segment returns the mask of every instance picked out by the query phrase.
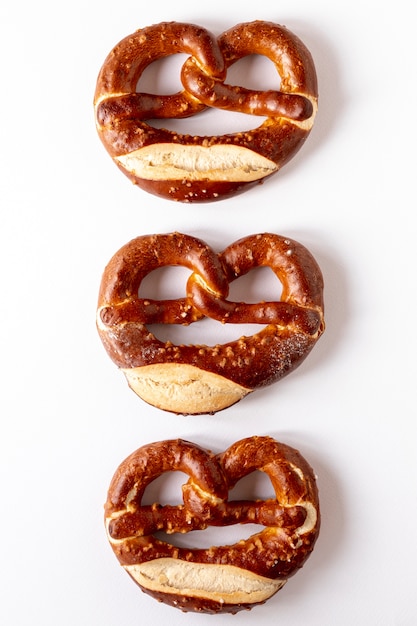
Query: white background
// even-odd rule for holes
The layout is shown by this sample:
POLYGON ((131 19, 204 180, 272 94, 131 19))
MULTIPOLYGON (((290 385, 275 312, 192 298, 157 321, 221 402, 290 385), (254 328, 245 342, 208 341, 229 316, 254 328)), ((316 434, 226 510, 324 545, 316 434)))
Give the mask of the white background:
MULTIPOLYGON (((411 626, 417 623, 415 585, 417 494, 415 371, 416 298, 415 165, 416 48, 410 3, 299 1, 263 2, 260 6, 213 0, 206 4, 182 1, 163 7, 158 3, 92 1, 64 3, 44 2, 2 3, 0 10, 1 96, 0 252, 1 256, 1 397, 0 622, 8 626, 118 626, 154 623, 163 625, 247 623, 322 626, 411 626), (326 332, 302 366, 287 378, 214 416, 179 417, 153 409, 135 396, 104 351, 95 329, 96 299, 102 272, 113 253, 135 236, 176 230, 199 236, 219 251, 239 237, 268 230, 300 240, 315 256, 325 276, 326 332), (319 113, 309 140, 291 163, 265 184, 233 198, 209 205, 178 205, 150 195, 131 185, 113 164, 96 135, 92 105, 96 76, 106 55, 118 41, 140 27, 168 20, 194 22, 218 34, 239 22, 264 19, 287 25, 308 45, 316 64, 320 90, 319 113), (233 617, 186 614, 158 603, 141 592, 120 567, 107 542, 103 526, 103 507, 109 482, 118 464, 141 444, 181 436, 219 453, 239 438, 265 433, 298 448, 317 470, 321 498, 322 530, 313 555, 286 587, 263 606, 233 617)), ((217 113, 190 120, 182 127, 199 134, 254 128, 260 120, 217 113)), ((265 58, 243 64, 248 87, 274 88, 275 72, 265 58)), ((180 89, 176 59, 159 64, 160 93, 180 89)), ((160 277, 159 288, 181 295, 186 275, 179 269, 160 277)), ((270 297, 275 287, 265 273, 265 283, 246 286, 259 297, 270 297)), ((179 487, 172 478, 159 489, 166 501, 179 500, 179 487)), ((192 342, 202 330, 189 329, 192 342)), ((268 488, 261 482, 251 487, 260 491, 268 488)), ((220 533, 214 540, 235 540, 220 533)))

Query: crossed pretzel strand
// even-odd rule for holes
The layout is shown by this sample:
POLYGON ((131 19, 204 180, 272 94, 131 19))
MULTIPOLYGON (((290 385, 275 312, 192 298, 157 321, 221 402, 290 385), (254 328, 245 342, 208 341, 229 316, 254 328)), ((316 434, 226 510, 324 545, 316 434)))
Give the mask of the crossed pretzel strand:
POLYGON ((113 274, 106 284, 110 287, 101 296, 113 304, 101 310, 101 320, 109 326, 122 322, 187 324, 206 316, 226 323, 276 324, 282 326, 287 326, 309 314, 316 320, 316 326, 310 334, 317 333, 317 322, 321 323, 319 312, 322 302, 321 289, 316 288, 316 293, 309 300, 305 294, 310 285, 314 286, 318 278, 310 273, 311 256, 299 244, 276 235, 266 233, 242 238, 218 256, 201 240, 185 235, 163 235, 138 238, 120 250, 117 257, 107 269, 107 274, 113 274), (226 301, 230 282, 259 266, 271 267, 284 288, 281 301, 251 304, 226 301), (146 275, 158 268, 166 265, 181 265, 194 270, 187 282, 187 294, 185 298, 158 301, 139 297, 140 286, 146 275), (295 261, 294 248, 299 256, 295 261), (249 249, 251 254, 244 254, 249 249))
POLYGON ((238 524, 255 524, 285 528, 295 528, 301 526, 306 518, 306 511, 301 507, 282 507, 272 500, 268 502, 255 502, 241 501, 229 502, 213 511, 213 516, 209 521, 194 514, 190 520, 189 510, 183 506, 159 505, 142 506, 139 510, 127 513, 122 516, 111 521, 108 527, 109 533, 113 539, 117 540, 150 535, 163 530, 166 534, 182 533, 186 527, 187 532, 206 529, 210 526, 224 526, 238 524))

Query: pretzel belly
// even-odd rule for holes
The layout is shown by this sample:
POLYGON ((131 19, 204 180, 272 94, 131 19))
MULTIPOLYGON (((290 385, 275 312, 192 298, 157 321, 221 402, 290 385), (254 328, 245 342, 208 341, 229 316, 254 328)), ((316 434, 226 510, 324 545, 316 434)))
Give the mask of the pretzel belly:
POLYGON ((230 605, 230 612, 233 612, 233 607, 246 606, 263 603, 280 590, 287 583, 286 579, 270 579, 232 565, 205 564, 182 561, 172 558, 160 558, 142 564, 123 566, 137 584, 147 593, 155 597, 165 596, 163 601, 185 607, 192 602, 198 605, 205 602, 213 602, 223 607, 230 605))
POLYGON ((222 376, 188 364, 168 363, 161 363, 122 370, 131 389, 146 402, 161 409, 180 414, 193 414, 206 413, 209 405, 211 414, 222 410, 236 403, 252 391, 222 376))

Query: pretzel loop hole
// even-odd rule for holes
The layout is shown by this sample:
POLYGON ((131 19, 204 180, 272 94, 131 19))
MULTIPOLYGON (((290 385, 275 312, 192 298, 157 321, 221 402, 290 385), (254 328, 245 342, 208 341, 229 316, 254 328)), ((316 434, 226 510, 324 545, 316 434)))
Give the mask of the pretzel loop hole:
POLYGON ((155 95, 138 91, 141 76, 148 66, 159 59, 178 53, 188 53, 213 76, 220 80, 224 78, 225 72, 224 60, 215 37, 204 28, 191 24, 170 22, 153 25, 130 37, 126 37, 112 50, 111 57, 119 59, 118 71, 107 72, 103 69, 98 81, 104 85, 107 93, 99 104, 97 110, 98 121, 103 125, 125 120, 142 120, 162 118, 181 118, 196 114, 205 108, 204 103, 200 102, 185 90, 172 95, 155 95))
POLYGON ((294 277, 299 271, 292 259, 292 248, 294 242, 272 234, 266 234, 261 237, 257 235, 247 237, 236 242, 220 254, 220 259, 229 283, 259 267, 270 267, 283 287, 282 298, 271 302, 246 303, 227 300, 219 294, 207 289, 206 285, 195 272, 190 277, 187 284, 187 296, 193 307, 206 317, 225 323, 238 324, 272 324, 283 330, 300 330, 314 336, 319 331, 322 321, 321 313, 313 308, 305 308, 304 294, 294 293, 288 281, 288 275, 294 277))
POLYGON ((141 285, 144 278, 153 271, 159 268, 169 266, 185 266, 194 272, 197 270, 202 281, 211 291, 220 295, 228 295, 228 283, 217 255, 203 242, 190 236, 173 233, 172 235, 146 236, 137 239, 137 245, 133 247, 128 244, 120 252, 117 263, 109 269, 113 275, 113 288, 109 298, 111 305, 103 306, 100 311, 100 321, 107 326, 130 323, 147 324, 189 324, 203 318, 204 314, 195 307, 188 295, 183 298, 159 300, 139 297, 141 285))

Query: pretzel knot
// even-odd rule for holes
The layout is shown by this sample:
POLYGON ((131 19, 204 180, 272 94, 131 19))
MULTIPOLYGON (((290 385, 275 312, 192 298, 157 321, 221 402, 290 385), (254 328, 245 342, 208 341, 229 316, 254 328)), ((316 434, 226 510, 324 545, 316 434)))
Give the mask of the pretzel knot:
POLYGON ((299 38, 283 26, 263 21, 256 21, 237 25, 216 38, 206 29, 193 24, 166 22, 144 28, 123 39, 108 55, 98 76, 94 100, 97 129, 104 146, 124 174, 146 191, 174 200, 186 202, 199 202, 220 199, 247 188, 276 172, 296 154, 311 130, 317 110, 317 79, 312 56, 299 38), (146 122, 153 119, 185 118, 202 112, 207 106, 264 117, 260 126, 250 131, 216 136, 191 136, 153 127, 146 122), (185 61, 181 71, 182 91, 172 95, 155 95, 137 91, 137 86, 145 69, 156 60, 180 52, 192 55, 185 61), (228 68, 238 60, 252 54, 264 55, 273 62, 277 71, 277 89, 263 92, 225 83, 228 68))
POLYGON ((250 392, 278 381, 302 363, 324 330, 323 309, 323 278, 319 267, 309 251, 296 241, 270 233, 251 235, 236 242, 218 254, 200 239, 179 232, 160 235, 145 235, 132 240, 116 253, 104 270, 98 299, 97 326, 100 337, 111 359, 124 373, 131 388, 145 401, 164 410, 186 414, 213 413, 234 404, 250 392), (216 346, 196 345, 176 345, 158 340, 146 325, 157 324, 189 324, 208 316, 222 323, 251 323, 264 325, 258 333, 216 346), (254 303, 228 301, 229 283, 259 266, 270 266, 283 287, 278 301, 254 303), (158 301, 140 297, 141 282, 152 270, 168 265, 183 265, 191 270, 184 298, 158 301))
POLYGON ((111 482, 105 507, 105 522, 109 541, 119 561, 143 591, 160 600, 181 609, 212 613, 238 611, 264 602, 278 591, 297 570, 302 567, 312 551, 319 532, 320 520, 318 493, 313 470, 298 451, 271 438, 254 436, 239 441, 218 456, 190 442, 180 440, 166 441, 145 445, 129 456, 118 468, 111 482), (207 549, 182 548, 156 537, 155 533, 162 531, 170 535, 205 529, 209 527, 250 523, 265 526, 259 532, 232 545, 214 546, 207 549), (154 479, 169 471, 182 471, 190 477, 183 487, 183 503, 177 506, 157 504, 142 505, 145 489, 154 479), (229 492, 242 478, 257 470, 263 471, 270 479, 276 496, 263 500, 229 500, 229 492))

